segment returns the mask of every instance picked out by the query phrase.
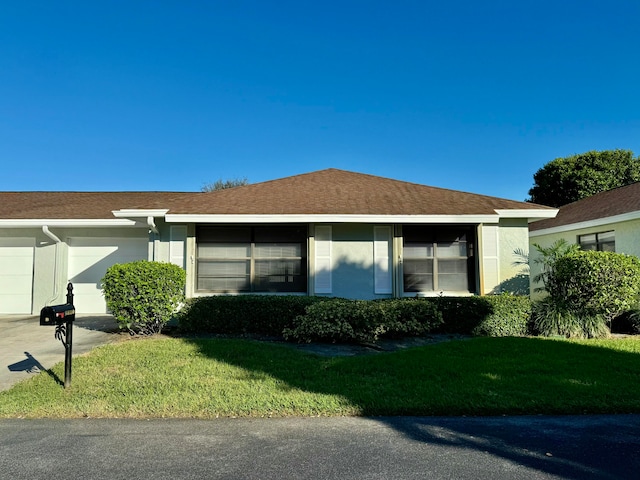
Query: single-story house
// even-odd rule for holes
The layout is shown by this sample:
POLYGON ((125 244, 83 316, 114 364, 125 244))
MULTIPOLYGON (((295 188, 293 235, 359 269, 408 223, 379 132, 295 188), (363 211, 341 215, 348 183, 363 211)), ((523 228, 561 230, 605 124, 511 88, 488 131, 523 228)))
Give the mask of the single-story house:
MULTIPOLYGON (((538 255, 532 244, 537 244, 544 248, 549 247, 557 241, 563 239, 569 244, 577 244, 586 250, 614 251, 640 257, 640 182, 603 192, 561 207, 556 217, 532 222, 530 225, 531 279, 540 272, 540 266, 534 262, 538 255)), ((541 285, 531 285, 531 293, 541 285)))
POLYGON ((68 280, 74 284, 75 302, 78 313, 102 313, 107 311, 100 287, 101 279, 110 265, 142 259, 171 262, 187 270, 186 296, 241 293, 321 295, 368 299, 424 295, 466 295, 495 293, 521 272, 514 264, 515 251, 528 249, 528 221, 553 217, 558 210, 538 205, 427 186, 341 170, 329 169, 212 192, 0 192, 0 314, 34 314, 46 305, 64 302, 68 280))

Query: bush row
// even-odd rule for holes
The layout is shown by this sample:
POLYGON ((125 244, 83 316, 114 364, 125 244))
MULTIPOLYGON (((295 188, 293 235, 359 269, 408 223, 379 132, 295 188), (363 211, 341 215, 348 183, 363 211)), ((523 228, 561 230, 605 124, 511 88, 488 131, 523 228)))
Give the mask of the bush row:
POLYGON ((419 336, 431 333, 466 334, 496 336, 524 335, 528 333, 528 324, 531 312, 531 303, 527 297, 504 294, 495 296, 477 297, 444 297, 373 300, 369 301, 307 296, 253 296, 249 295, 200 297, 188 300, 179 317, 181 330, 188 333, 245 334, 258 334, 274 336, 284 336, 287 340, 302 342, 318 341, 341 342, 371 342, 381 338, 419 336))
POLYGON ((432 331, 442 323, 442 315, 433 304, 419 300, 393 300, 373 301, 337 299, 329 302, 318 303, 309 307, 304 315, 300 315, 295 319, 293 327, 284 329, 283 334, 285 339, 301 342, 321 341, 343 343, 370 343, 382 338, 395 337, 420 336, 432 331))
POLYGON ((326 301, 326 297, 288 295, 284 296, 240 295, 236 296, 213 296, 192 298, 188 300, 178 316, 179 324, 181 330, 188 333, 243 334, 257 334, 277 336, 281 336, 284 329, 292 326, 295 318, 305 313, 306 308, 316 303, 326 301))

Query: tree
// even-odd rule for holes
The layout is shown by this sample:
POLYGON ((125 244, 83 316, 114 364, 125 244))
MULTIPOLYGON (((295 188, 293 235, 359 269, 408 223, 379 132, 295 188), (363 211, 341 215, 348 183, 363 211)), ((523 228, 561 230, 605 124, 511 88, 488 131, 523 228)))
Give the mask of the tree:
POLYGON ((216 182, 203 185, 201 188, 201 192, 210 192, 215 191, 237 187, 246 185, 249 183, 247 177, 242 177, 244 178, 239 178, 227 180, 218 179, 216 182))
POLYGON ((633 151, 616 149, 605 151, 592 151, 563 158, 558 158, 546 164, 534 174, 534 185, 529 191, 529 202, 555 207, 559 207, 596 194, 605 191, 640 181, 640 157, 634 157, 633 151))

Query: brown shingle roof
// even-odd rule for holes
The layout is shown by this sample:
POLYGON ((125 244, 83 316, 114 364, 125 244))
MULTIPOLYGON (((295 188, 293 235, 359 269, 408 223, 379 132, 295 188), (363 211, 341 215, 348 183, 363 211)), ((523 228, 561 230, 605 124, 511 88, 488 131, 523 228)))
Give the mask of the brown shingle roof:
POLYGON ((113 219, 112 210, 129 209, 169 209, 170 214, 284 215, 288 214, 385 215, 494 215, 496 209, 540 210, 550 208, 534 204, 433 187, 364 174, 335 169, 334 168, 209 193, 195 192, 188 193, 170 192, 0 192, 0 219, 113 219))
POLYGON ((534 231, 568 225, 588 221, 610 217, 636 211, 640 211, 640 181, 630 185, 599 193, 590 197, 580 200, 564 206, 560 207, 558 214, 555 218, 538 221, 530 224, 530 230, 534 231))
POLYGON ((212 192, 196 196, 192 195, 177 199, 171 204, 170 214, 274 214, 278 214, 395 215, 452 215, 495 214, 495 209, 544 209, 549 208, 534 204, 433 187, 364 174, 335 169, 327 169, 275 180, 212 192))
POLYGON ((125 208, 133 208, 141 205, 167 202, 172 198, 185 194, 172 192, 50 192, 0 192, 0 219, 114 219, 112 211, 125 208))

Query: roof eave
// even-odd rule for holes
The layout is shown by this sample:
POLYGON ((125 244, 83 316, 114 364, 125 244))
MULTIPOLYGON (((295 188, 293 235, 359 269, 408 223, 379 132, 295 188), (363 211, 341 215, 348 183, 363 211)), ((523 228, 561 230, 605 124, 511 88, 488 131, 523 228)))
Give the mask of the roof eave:
POLYGON ((563 233, 569 231, 594 227, 635 220, 640 220, 640 211, 635 211, 613 216, 600 218, 567 224, 547 228, 538 230, 530 231, 529 236, 532 237, 536 237, 549 234, 563 233))
POLYGON ((545 219, 555 218, 560 210, 552 208, 543 208, 541 209, 495 209, 496 213, 502 218, 527 218, 529 223, 545 219))
POLYGON ((0 228, 39 228, 43 226, 56 227, 124 227, 141 226, 136 221, 125 219, 0 219, 0 228))
POLYGON ((168 214, 164 217, 167 223, 459 223, 467 223, 471 224, 484 223, 496 223, 499 219, 499 215, 377 215, 355 214, 261 214, 257 215, 243 214, 168 214))

